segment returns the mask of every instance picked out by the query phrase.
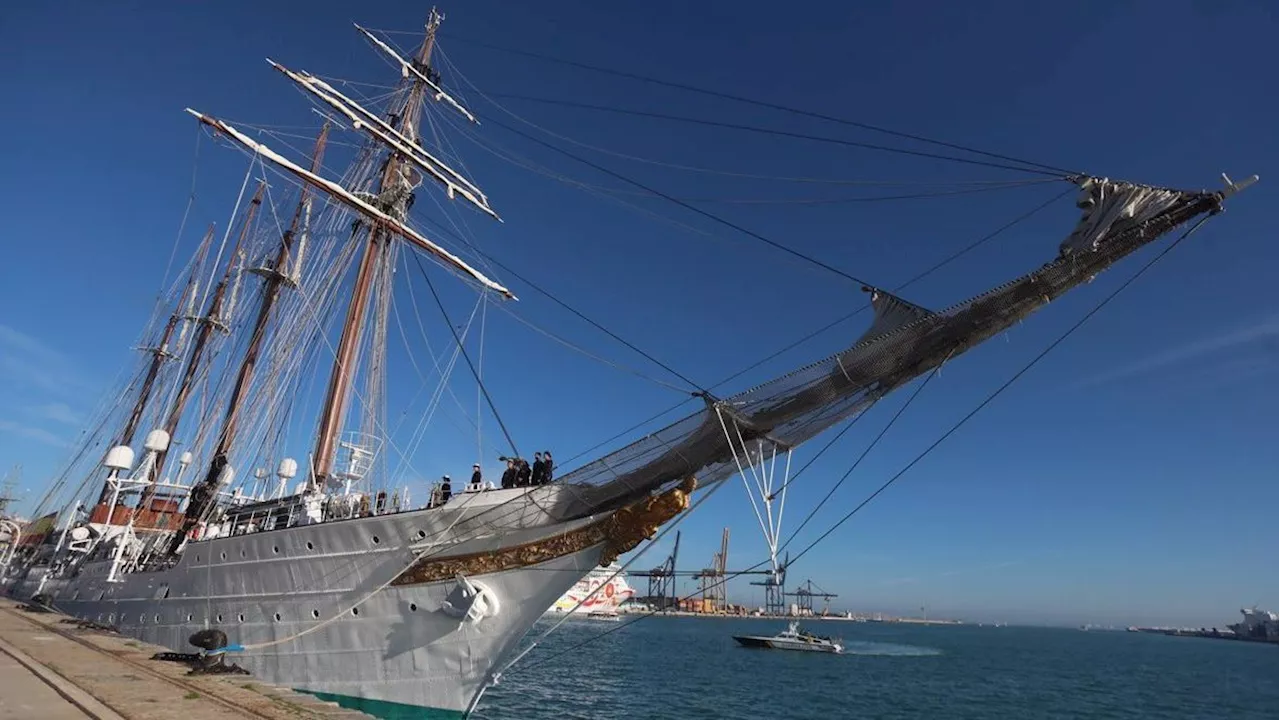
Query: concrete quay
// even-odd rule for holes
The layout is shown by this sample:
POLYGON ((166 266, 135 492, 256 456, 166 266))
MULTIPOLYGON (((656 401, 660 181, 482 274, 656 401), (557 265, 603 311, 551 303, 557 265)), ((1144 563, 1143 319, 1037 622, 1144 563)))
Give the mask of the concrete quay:
POLYGON ((61 622, 67 617, 56 613, 34 613, 19 609, 20 603, 0 597, 0 720, 171 720, 179 717, 185 720, 372 720, 370 716, 300 692, 264 685, 248 675, 187 676, 187 665, 150 659, 153 654, 166 650, 109 632, 78 629, 75 625, 61 622))

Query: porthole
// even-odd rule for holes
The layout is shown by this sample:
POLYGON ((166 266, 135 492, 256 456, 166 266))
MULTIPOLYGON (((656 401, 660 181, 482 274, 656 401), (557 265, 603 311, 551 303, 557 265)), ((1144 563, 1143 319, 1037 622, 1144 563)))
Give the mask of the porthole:
POLYGON ((154 617, 154 622, 159 623, 161 622, 161 616, 157 613, 154 617))
POLYGON ((187 615, 186 616, 186 622, 190 623, 193 619, 193 615, 189 614, 187 615))
POLYGON ((425 539, 426 535, 426 532, 422 530, 418 530, 416 534, 418 539, 425 539))
POLYGON ((223 615, 219 613, 216 617, 216 619, 218 623, 222 623, 223 621, 223 615))
POLYGON ((273 554, 279 554, 279 550, 278 546, 273 546, 272 550, 273 554))
POLYGON ((418 608, 418 606, 414 603, 410 603, 409 608, 411 612, 416 612, 418 608))
POLYGON ((196 563, 200 562, 201 558, 202 557, 198 554, 196 554, 195 559, 196 563))
POLYGON ((220 559, 225 561, 226 559, 226 554, 225 552, 221 552, 220 555, 220 559))
POLYGON ((312 542, 308 541, 306 544, 306 548, 309 550, 313 550, 314 546, 312 542))
POLYGON ((371 536, 372 543, 376 545, 380 543, 380 538, 376 535, 371 536))
POLYGON ((312 609, 312 614, 313 618, 317 619, 321 616, 318 610, 312 609))
POLYGON ((245 620, 245 615, 243 614, 238 614, 238 622, 243 623, 245 620))
POLYGON ((280 613, 275 613, 274 616, 274 620, 278 622, 282 619, 282 617, 280 613))
POLYGON ((144 625, 145 621, 145 614, 143 614, 139 616, 139 623, 144 625))
POLYGON ((243 549, 241 549, 240 552, 240 557, 245 558, 246 556, 246 551, 243 549))

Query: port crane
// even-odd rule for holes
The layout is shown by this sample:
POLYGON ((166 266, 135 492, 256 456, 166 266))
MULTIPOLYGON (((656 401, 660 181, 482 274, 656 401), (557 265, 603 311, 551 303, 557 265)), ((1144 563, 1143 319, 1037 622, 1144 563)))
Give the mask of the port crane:
POLYGON ((647 571, 628 571, 628 575, 634 577, 644 577, 648 579, 648 593, 646 601, 662 610, 678 608, 679 602, 676 584, 677 577, 688 577, 698 581, 704 612, 724 612, 727 607, 727 579, 740 575, 761 575, 772 576, 773 570, 757 570, 731 571, 727 570, 730 529, 726 527, 723 531, 720 551, 715 553, 710 567, 699 570, 677 570, 676 565, 680 542, 680 531, 677 531, 671 554, 659 566, 647 571))
POLYGON ((814 598, 822 598, 823 602, 822 615, 828 615, 830 600, 839 595, 827 592, 816 586, 811 579, 805 581, 804 585, 798 587, 794 592, 784 593, 785 597, 795 597, 798 614, 814 614, 813 604, 814 598))
POLYGON ((721 612, 727 609, 727 575, 726 571, 730 532, 730 527, 724 527, 722 534, 721 552, 714 554, 711 567, 702 570, 694 575, 694 579, 699 580, 704 612, 721 612))

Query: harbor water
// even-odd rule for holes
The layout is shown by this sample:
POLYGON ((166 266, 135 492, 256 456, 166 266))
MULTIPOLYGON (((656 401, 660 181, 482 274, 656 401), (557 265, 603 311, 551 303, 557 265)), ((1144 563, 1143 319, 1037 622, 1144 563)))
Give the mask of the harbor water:
MULTIPOLYGON (((489 720, 559 720, 613 718, 656 720, 701 718, 795 720, 818 718, 940 718, 981 720, 1050 718, 1203 719, 1209 718, 1274 719, 1278 713, 1278 653, 1275 645, 1070 629, 889 624, 828 621, 808 623, 810 631, 844 638, 847 651, 841 656, 741 648, 731 639, 733 634, 770 634, 785 628, 785 622, 768 620, 653 617, 627 626, 587 620, 570 620, 513 668, 485 695, 475 716, 489 720), (615 629, 579 648, 573 646, 615 629)), ((529 637, 551 626, 544 618, 529 637)))

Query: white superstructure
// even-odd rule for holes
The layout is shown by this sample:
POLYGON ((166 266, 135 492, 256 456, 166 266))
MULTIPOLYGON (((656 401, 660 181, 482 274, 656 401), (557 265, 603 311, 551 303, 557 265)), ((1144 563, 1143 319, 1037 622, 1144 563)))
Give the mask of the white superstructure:
POLYGON ((628 584, 620 566, 614 563, 604 567, 597 567, 576 583, 566 592, 548 609, 548 613, 558 614, 571 613, 585 615, 592 613, 616 613, 620 605, 633 597, 635 592, 628 584))

